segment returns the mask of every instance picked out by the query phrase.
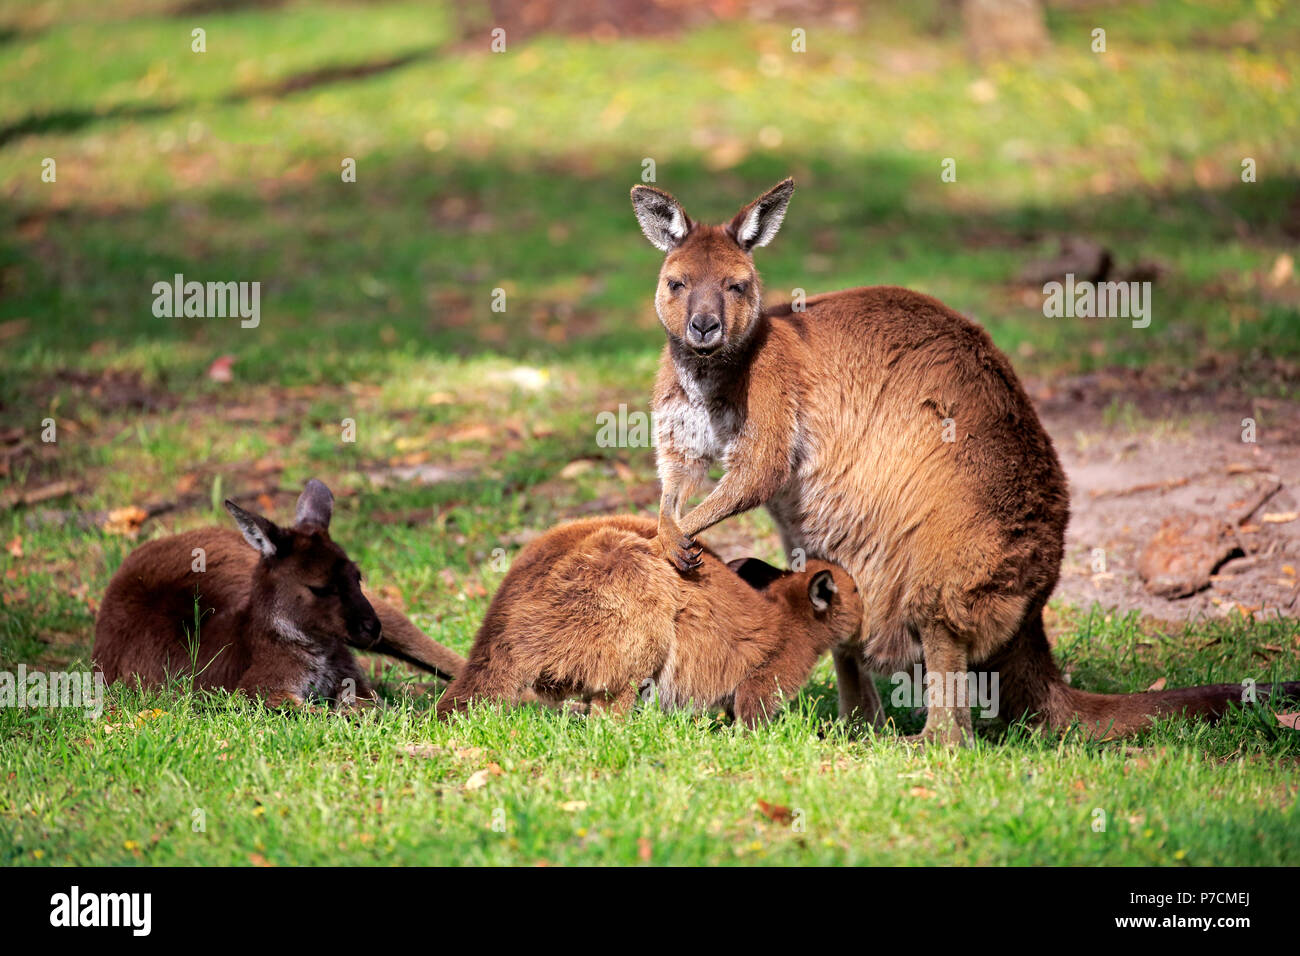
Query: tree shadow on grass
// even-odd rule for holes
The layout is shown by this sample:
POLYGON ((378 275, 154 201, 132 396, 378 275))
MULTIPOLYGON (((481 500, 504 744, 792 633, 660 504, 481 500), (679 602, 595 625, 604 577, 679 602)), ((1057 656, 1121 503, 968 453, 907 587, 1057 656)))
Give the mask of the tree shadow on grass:
MULTIPOLYGON (((219 98, 218 102, 230 105, 266 97, 284 97, 327 86, 376 77, 430 58, 436 53, 436 48, 421 48, 397 55, 374 60, 327 66, 305 71, 274 81, 238 90, 219 98)), ((86 109, 70 109, 33 113, 0 128, 0 149, 14 141, 30 135, 75 133, 96 123, 120 120, 146 120, 191 109, 198 105, 195 101, 177 101, 170 103, 133 103, 102 110, 86 109)))
MULTIPOLYGON (((189 345, 201 356, 174 370, 183 377, 200 372, 216 355, 235 354, 241 373, 268 382, 342 382, 383 376, 389 353, 469 356, 487 352, 531 360, 651 350, 663 341, 650 305, 659 259, 638 232, 627 196, 640 158, 611 156, 592 172, 550 158, 525 167, 517 161, 411 151, 363 158, 364 177, 344 184, 333 169, 308 184, 281 184, 267 199, 257 185, 188 196, 183 208, 170 200, 106 212, 79 206, 48 217, 41 236, 24 240, 1 228, 0 251, 20 278, 0 302, 0 318, 30 317, 29 327, 7 345, 13 355, 42 354, 41 366, 78 366, 90 348, 110 359, 120 349, 189 345), (260 281, 261 325, 245 330, 236 318, 161 318, 153 315, 154 285, 178 274, 199 281, 260 281)), ((1296 214, 1300 180, 1283 178, 1217 191, 1135 191, 1056 205, 953 210, 934 199, 929 166, 899 155, 821 156, 815 158, 759 156, 721 174, 690 157, 674 162, 671 182, 661 179, 698 219, 716 222, 789 172, 801 183, 780 238, 758 256, 771 302, 789 298, 791 289, 820 290, 878 283, 921 285, 965 308, 962 297, 994 302, 979 317, 1006 348, 1026 333, 1059 353, 1078 324, 1052 323, 1007 292, 1019 267, 1061 235, 1083 235, 1116 248, 1120 258, 1212 256, 1227 242, 1286 245, 1296 214)), ((1174 273, 1159 280, 1163 325, 1160 336, 1138 337, 1122 322, 1087 329, 1087 334, 1123 336, 1126 346, 1161 355, 1179 345, 1174 327, 1185 328, 1192 349, 1206 319, 1204 290, 1174 273)), ((1243 347, 1254 347, 1297 313, 1283 302, 1266 322, 1241 329, 1243 347)), ((1252 302, 1252 291, 1226 286, 1216 292, 1228 305, 1252 302)), ((28 215, 30 210, 12 209, 0 219, 28 215)))
POLYGON ((128 104, 103 110, 70 109, 33 113, 0 128, 0 148, 15 140, 31 135, 48 134, 67 134, 76 132, 94 123, 117 120, 149 119, 168 114, 178 109, 178 105, 156 104, 128 104))

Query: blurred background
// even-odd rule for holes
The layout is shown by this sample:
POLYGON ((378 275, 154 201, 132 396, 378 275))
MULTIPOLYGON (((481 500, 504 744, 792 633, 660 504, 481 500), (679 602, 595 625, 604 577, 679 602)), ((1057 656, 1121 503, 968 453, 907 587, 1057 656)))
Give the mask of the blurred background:
MULTIPOLYGON (((659 261, 632 218, 627 189, 648 178, 677 195, 696 219, 719 220, 787 174, 799 185, 780 237, 756 256, 771 300, 865 283, 903 284, 937 296, 985 325, 1027 378, 1058 440, 1124 424, 1147 439, 1202 409, 1232 441, 1244 413, 1294 440, 1300 298, 1292 257, 1300 231, 1300 6, 1278 2, 955 0, 887 3, 498 0, 485 4, 220 0, 53 0, 0 3, 0 475, 10 657, 20 657, 32 635, 69 632, 84 638, 98 588, 134 538, 224 517, 213 506, 227 493, 284 510, 307 476, 321 474, 345 500, 342 536, 406 597, 468 601, 445 612, 473 621, 493 584, 477 570, 487 554, 566 514, 654 505, 651 450, 596 447, 597 414, 646 407, 661 337, 650 301, 659 261), (1061 274, 1153 282, 1151 323, 1044 317, 1042 283, 1061 274), (153 283, 186 280, 260 282, 260 325, 248 330, 233 318, 155 316, 153 283), (58 441, 41 440, 45 420, 57 423, 58 441)), ((772 550, 771 530, 755 515, 747 545, 772 550)), ((1130 466, 1139 477, 1161 456, 1144 455, 1130 466)))

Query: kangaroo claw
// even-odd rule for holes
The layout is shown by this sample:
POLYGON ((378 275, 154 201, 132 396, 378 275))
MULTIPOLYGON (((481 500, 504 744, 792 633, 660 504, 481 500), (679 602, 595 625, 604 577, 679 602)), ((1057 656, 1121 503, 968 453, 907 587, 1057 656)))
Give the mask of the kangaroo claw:
POLYGON ((675 567, 682 572, 688 572, 699 568, 702 564, 702 547, 694 546, 674 549, 670 554, 670 558, 675 567))

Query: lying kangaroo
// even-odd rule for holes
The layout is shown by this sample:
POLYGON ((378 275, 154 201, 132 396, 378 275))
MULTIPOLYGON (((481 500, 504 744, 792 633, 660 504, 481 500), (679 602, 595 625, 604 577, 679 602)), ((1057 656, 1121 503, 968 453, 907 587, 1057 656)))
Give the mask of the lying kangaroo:
POLYGON ((225 505, 241 532, 217 528, 200 529, 148 542, 131 553, 111 579, 97 617, 93 657, 108 681, 134 679, 154 685, 175 676, 192 675, 195 687, 240 690, 266 698, 268 704, 303 703, 309 698, 373 697, 348 646, 378 651, 402 659, 450 681, 461 671, 463 658, 429 639, 395 608, 360 587, 360 571, 328 534, 334 498, 324 483, 312 478, 298 500, 294 527, 285 529, 226 500, 225 505))
POLYGON ((781 572, 752 558, 726 565, 714 553, 701 547, 697 572, 688 579, 681 576, 655 551, 656 522, 638 516, 620 516, 582 520, 558 526, 528 545, 516 559, 492 601, 463 671, 438 703, 439 715, 461 710, 475 699, 490 698, 518 702, 527 689, 549 704, 580 695, 599 707, 622 713, 634 705, 641 682, 653 678, 662 708, 728 708, 737 720, 751 726, 774 715, 782 693, 797 693, 821 654, 858 631, 862 610, 856 587, 847 572, 826 562, 810 561, 801 573, 781 572))
MULTIPOLYGON (((804 308, 763 308, 751 251, 775 238, 795 186, 789 178, 746 206, 724 227, 694 223, 672 195, 650 186, 632 188, 633 209, 648 240, 665 253, 654 303, 667 337, 653 397, 662 495, 657 542, 681 571, 699 568, 702 557, 693 537, 727 517, 766 503, 790 552, 797 549, 848 568, 869 602, 860 638, 834 651, 842 715, 859 713, 877 722, 882 708, 868 670, 900 670, 923 658, 928 673, 959 676, 973 667, 999 671, 1004 714, 1033 714, 1054 728, 1079 720, 1101 733, 1125 733, 1145 727, 1150 716, 1186 712, 1216 716, 1241 695, 1238 684, 1130 695, 1096 695, 1074 690, 1064 682, 1050 654, 1040 614, 1058 579, 1069 509, 1066 479, 1052 445, 1009 362, 982 328, 930 297, 895 287, 858 288, 809 297, 804 308), (727 472, 700 504, 684 514, 689 497, 719 461, 727 472)), ((971 732, 970 712, 955 696, 964 681, 944 679, 945 692, 929 710, 924 736, 960 742, 971 732)))

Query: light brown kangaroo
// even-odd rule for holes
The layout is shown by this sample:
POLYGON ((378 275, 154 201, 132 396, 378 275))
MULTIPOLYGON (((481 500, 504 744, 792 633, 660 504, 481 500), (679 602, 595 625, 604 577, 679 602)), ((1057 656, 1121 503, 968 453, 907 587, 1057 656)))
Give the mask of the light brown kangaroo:
POLYGON ((227 500, 225 505, 240 529, 203 528, 151 541, 131 552, 110 581, 96 620, 93 659, 109 681, 134 679, 151 686, 178 676, 191 677, 195 687, 245 691, 273 704, 302 704, 310 698, 344 701, 374 697, 348 647, 378 651, 414 664, 449 681, 465 664, 460 656, 429 639, 397 609, 361 588, 358 568, 328 534, 334 498, 324 483, 312 478, 298 500, 294 526, 286 529, 227 500))
POLYGON ((728 709, 739 722, 752 726, 775 715, 782 694, 796 694, 823 653, 858 631, 863 610, 853 580, 842 568, 812 560, 801 573, 783 572, 752 558, 727 565, 701 545, 697 569, 688 579, 667 564, 655 548, 656 522, 643 517, 617 516, 577 521, 556 527, 529 544, 516 558, 492 601, 462 673, 438 702, 438 714, 447 715, 481 698, 518 702, 528 690, 548 704, 579 696, 600 708, 622 713, 634 705, 642 681, 653 680, 661 708, 728 709))
MULTIPOLYGON (((1009 362, 982 328, 930 297, 896 287, 858 288, 809 297, 804 308, 764 309, 751 251, 776 236, 795 186, 789 178, 747 205, 723 227, 695 223, 672 195, 647 185, 632 188, 633 209, 648 240, 665 253, 655 297, 656 312, 668 335, 653 396, 662 494, 657 542, 683 573, 701 566, 695 535, 726 518, 765 503, 780 529, 786 549, 841 564, 854 576, 868 606, 861 636, 834 651, 842 713, 878 720, 882 709, 869 670, 900 670, 923 658, 927 672, 956 676, 974 668, 999 671, 1004 715, 1031 714, 1054 728, 1080 721, 1097 734, 1133 732, 1149 724, 1150 716, 1185 712, 1215 716, 1241 697, 1241 687, 1233 684, 1129 695, 1096 695, 1074 690, 1064 682, 1050 654, 1040 614, 1058 579, 1068 515, 1068 486, 1053 447, 1009 362), (699 505, 685 513, 687 501, 716 462, 726 473, 699 505)), ((971 732, 971 713, 954 695, 966 682, 943 679, 944 694, 928 712, 924 738, 960 742, 971 732)), ((1279 686, 1289 695, 1300 690, 1296 683, 1279 686)))

